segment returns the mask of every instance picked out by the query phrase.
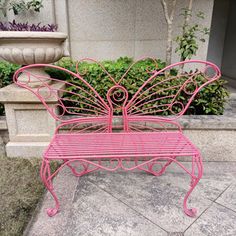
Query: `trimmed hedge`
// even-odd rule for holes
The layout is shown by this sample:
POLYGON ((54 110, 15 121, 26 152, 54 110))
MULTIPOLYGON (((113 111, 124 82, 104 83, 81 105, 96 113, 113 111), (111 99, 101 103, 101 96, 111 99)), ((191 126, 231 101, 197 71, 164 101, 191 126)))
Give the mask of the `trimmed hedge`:
MULTIPOLYGON (((188 110, 185 114, 210 115, 219 115, 223 114, 225 104, 229 94, 225 87, 226 81, 222 79, 216 81, 203 88, 195 98, 188 110)), ((79 65, 79 73, 84 74, 83 78, 91 84, 101 96, 106 100, 106 94, 108 90, 113 84, 108 76, 102 70, 100 66, 95 63, 81 62, 79 65)), ((123 81, 122 85, 128 90, 130 99, 142 84, 150 77, 150 71, 156 69, 156 64, 151 59, 146 59, 146 60, 138 62, 129 72, 123 81)), ((118 81, 133 62, 132 58, 123 57, 115 61, 105 61, 101 62, 104 67, 113 78, 118 81)), ((80 81, 72 79, 68 74, 50 69, 48 72, 54 77, 81 85, 80 81)), ((67 69, 76 73, 76 62, 68 58, 65 58, 56 63, 57 65, 67 69)), ((188 96, 185 94, 180 94, 181 100, 184 104, 187 102, 188 96)), ((165 63, 157 59, 158 69, 161 69, 165 67, 165 63)), ((172 80, 171 79, 170 84, 163 84, 163 86, 173 86, 181 82, 172 80)), ((167 96, 174 93, 177 91, 169 90, 167 96)), ((161 114, 164 115, 170 115, 170 111, 166 111, 161 114)), ((199 84, 201 83, 203 78, 199 77, 198 80, 199 84)), ((172 74, 176 74, 176 71, 172 71, 172 74)), ((191 91, 192 87, 187 89, 191 91)), ((77 99, 75 96, 73 99, 77 99)))
MULTIPOLYGON (((1 61, 0 64, 0 88, 4 87, 12 83, 12 78, 15 71, 21 67, 18 65, 12 64, 8 62, 4 61, 1 61)), ((4 115, 5 113, 3 104, 0 103, 0 115, 4 115)))
MULTIPOLYGON (((206 114, 213 115, 219 115, 223 114, 226 101, 229 95, 227 90, 224 86, 227 82, 221 78, 215 82, 210 84, 202 89, 192 103, 186 114, 193 114, 202 115, 206 114)), ((102 70, 100 66, 94 63, 82 62, 79 65, 79 72, 82 73, 86 72, 83 78, 90 83, 103 98, 106 99, 106 94, 108 90, 113 84, 107 75, 102 70)), ((144 82, 146 80, 150 77, 149 71, 156 69, 156 65, 153 60, 147 59, 136 64, 129 72, 123 81, 122 85, 126 87, 129 92, 129 97, 131 97, 144 82)), ((117 80, 122 76, 133 62, 133 58, 123 57, 125 58, 120 58, 115 61, 105 61, 101 62, 107 71, 117 80)), ((12 76, 15 70, 19 68, 19 66, 4 62, 0 62, 0 67, 1 85, 2 87, 12 83, 12 76)), ((78 80, 74 80, 71 76, 66 73, 51 68, 46 71, 53 77, 75 83, 77 83, 81 86, 80 82, 78 80)), ((74 61, 69 58, 64 58, 55 64, 76 73, 76 61, 74 61)), ((165 67, 165 63, 157 59, 158 69, 161 69, 165 67)), ((186 103, 188 96, 180 94, 182 102, 186 103)), ((2 106, 0 109, 0 115, 5 114, 2 106)), ((163 115, 170 115, 169 111, 161 113, 163 115)), ((74 87, 69 90, 75 91, 74 87)), ((176 91, 169 91, 170 94, 176 91)), ((176 71, 172 71, 172 73, 176 73, 176 71)), ((199 77, 199 82, 202 80, 199 77)), ((170 82, 174 85, 175 82, 170 82)), ((170 87, 170 84, 165 85, 170 87)))

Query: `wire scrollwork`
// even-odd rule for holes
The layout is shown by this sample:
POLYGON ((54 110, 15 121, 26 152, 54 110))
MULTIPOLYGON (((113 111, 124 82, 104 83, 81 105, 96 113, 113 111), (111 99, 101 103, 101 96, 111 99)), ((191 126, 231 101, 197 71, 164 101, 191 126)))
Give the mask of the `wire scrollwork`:
MULTIPOLYGON (((148 58, 152 62, 153 66, 146 68, 146 72, 151 75, 147 80, 143 81, 143 85, 137 89, 135 93, 130 93, 124 85, 127 77, 134 67, 138 66, 139 62, 147 58, 142 59, 130 65, 125 73, 118 78, 113 78, 106 69, 104 65, 92 59, 87 58, 79 61, 76 65, 76 74, 64 68, 52 65, 45 65, 41 64, 22 67, 15 73, 14 78, 15 83, 33 92, 43 103, 52 116, 57 120, 65 123, 72 120, 77 121, 79 117, 86 117, 88 124, 93 123, 90 127, 96 130, 103 130, 106 132, 112 130, 112 120, 115 114, 123 117, 123 124, 126 130, 134 128, 138 129, 140 124, 129 126, 131 117, 148 116, 154 116, 159 119, 162 115, 173 115, 165 119, 169 121, 176 119, 185 113, 193 99, 200 90, 204 86, 220 77, 220 71, 213 63, 194 60, 174 64, 162 69, 158 67, 157 61, 152 58, 148 58), (110 80, 110 87, 104 89, 103 94, 99 94, 96 89, 92 86, 88 79, 87 71, 82 63, 86 61, 98 64, 101 69, 101 73, 105 73, 105 77, 110 80), (66 74, 70 79, 63 81, 58 77, 54 78, 36 74, 38 68, 53 69, 66 74), (94 125, 94 120, 103 117, 105 118, 101 123, 100 121, 94 125), (71 118, 65 121, 63 117, 69 114, 71 118), (41 84, 37 87, 33 85, 34 81, 41 84), (17 79, 24 73, 24 80, 17 79), (52 101, 58 101, 52 108, 52 101), (55 82, 62 86, 54 86, 55 82), (184 71, 183 64, 186 68, 184 71), (196 63, 196 67, 192 66, 196 63), (104 129, 98 124, 100 123, 104 129)), ((102 82, 103 76, 97 79, 102 82)), ((78 128, 76 122, 74 127, 78 128)))

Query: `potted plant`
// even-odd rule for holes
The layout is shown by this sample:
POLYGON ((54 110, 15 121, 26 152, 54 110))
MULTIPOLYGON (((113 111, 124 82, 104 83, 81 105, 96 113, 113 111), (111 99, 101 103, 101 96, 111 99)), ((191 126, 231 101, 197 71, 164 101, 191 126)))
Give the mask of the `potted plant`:
MULTIPOLYGON (((41 25, 41 23, 36 24, 22 23, 17 22, 14 20, 11 22, 0 22, 0 57, 9 62, 21 65, 39 64, 43 64, 52 63, 69 54, 65 50, 65 41, 67 37, 67 34, 61 32, 57 32, 57 25, 53 24, 41 25)), ((51 77, 41 68, 37 68, 37 74, 36 71, 30 71, 31 73, 39 75, 46 80, 51 77)), ((30 83, 34 86, 38 86, 40 83, 36 79, 34 80, 31 76, 30 83)), ((23 81, 28 81, 29 79, 26 74, 22 74, 19 79, 23 81)), ((13 9, 14 13, 19 13, 14 7, 13 9)), ((36 11, 39 11, 38 7, 36 11)))

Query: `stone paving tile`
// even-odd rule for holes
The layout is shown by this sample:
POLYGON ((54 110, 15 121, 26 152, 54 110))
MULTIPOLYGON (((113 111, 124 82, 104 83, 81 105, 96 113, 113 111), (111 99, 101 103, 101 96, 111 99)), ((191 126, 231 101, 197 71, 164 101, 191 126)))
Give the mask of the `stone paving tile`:
MULTIPOLYGON (((78 179, 72 175, 69 169, 65 169, 55 178, 54 185, 58 195, 61 205, 61 212, 52 218, 48 217, 45 212, 45 208, 53 206, 54 202, 47 192, 41 207, 31 223, 26 230, 25 235, 36 236, 84 235, 75 233, 87 231, 85 235, 102 235, 108 232, 112 235, 167 235, 161 228, 169 232, 169 235, 181 235, 190 226, 187 232, 190 235, 194 233, 195 227, 199 235, 204 235, 204 226, 202 234, 202 225, 214 223, 214 219, 212 219, 208 212, 217 212, 219 208, 225 210, 221 214, 222 218, 216 218, 224 224, 228 234, 218 234, 221 235, 236 235, 234 231, 236 227, 231 220, 233 213, 228 209, 214 204, 212 211, 212 200, 218 198, 217 202, 229 208, 235 209, 235 184, 231 185, 222 195, 220 195, 236 178, 236 163, 226 163, 206 162, 204 165, 204 173, 203 178, 190 197, 189 205, 198 208, 198 216, 205 211, 200 218, 190 218, 185 215, 182 210, 183 198, 189 186, 189 179, 182 169, 175 165, 171 165, 163 176, 157 177, 138 171, 134 173, 115 172, 117 173, 99 172, 81 177, 77 186, 78 179), (77 185, 76 194, 74 193, 77 185)), ((190 168, 191 163, 183 163, 190 168)))
POLYGON ((71 236, 75 235, 92 236, 114 236, 134 236, 167 235, 167 233, 156 225, 151 222, 106 192, 97 187, 93 184, 89 182, 84 178, 80 178, 73 205, 73 209, 70 216, 70 219, 67 224, 63 233, 58 235, 71 236))
POLYGON ((184 233, 180 232, 172 232, 167 234, 169 235, 167 236, 184 236, 184 233))
MULTIPOLYGON (((157 177, 142 172, 132 173, 113 173, 97 172, 96 174, 84 176, 87 180, 93 183, 100 188, 108 192, 128 205, 165 230, 171 232, 183 232, 191 224, 196 220, 196 218, 192 218, 185 215, 182 208, 184 197, 189 185, 189 178, 184 174, 167 174, 157 177)), ((207 208, 213 203, 194 190, 192 197, 190 197, 189 205, 198 208, 198 215, 202 213, 207 208)))
POLYGON ((217 199, 224 190, 229 187, 232 182, 233 182, 232 175, 227 173, 226 174, 222 173, 220 176, 218 173, 205 173, 200 181, 198 185, 198 194, 201 194, 202 196, 203 197, 208 198, 208 199, 213 201, 217 199))
MULTIPOLYGON (((224 206, 225 206, 235 211, 236 213, 236 182, 234 182, 218 199, 215 201, 217 202, 224 206)), ((235 224, 236 226, 236 221, 235 224)))
MULTIPOLYGON (((204 167, 203 176, 201 180, 198 184, 198 191, 197 189, 198 194, 200 194, 204 197, 208 198, 210 200, 216 200, 219 196, 226 188, 230 186, 231 183, 236 181, 236 162, 224 162, 219 163, 215 162, 204 162, 203 165, 204 167)), ((180 167, 176 165, 172 165, 167 168, 166 174, 170 173, 174 173, 178 174, 181 173, 185 173, 182 168, 178 168, 180 167)), ((184 166, 190 170, 191 168, 191 163, 189 162, 183 162, 184 166)))
MULTIPOLYGON (((218 202, 218 198, 224 190, 228 188, 232 183, 236 183, 236 162, 205 162, 204 165, 204 171, 203 176, 200 182, 199 183, 199 192, 209 199, 214 201, 217 199, 218 202)), ((236 199, 236 194, 235 197, 236 199)))
POLYGON ((60 173, 55 179, 53 184, 55 188, 58 197, 61 204, 61 209, 60 213, 53 217, 49 217, 46 213, 46 209, 54 206, 54 200, 52 199, 51 194, 47 193, 45 197, 38 213, 32 221, 28 226, 25 232, 25 235, 34 236, 52 236, 61 235, 57 232, 62 232, 64 229, 67 222, 70 218, 70 212, 73 206, 72 202, 74 195, 75 190, 78 182, 77 178, 73 176, 68 168, 64 168, 60 173))
POLYGON ((213 205, 203 213, 201 217, 196 220, 196 222, 187 229, 184 235, 187 236, 219 236, 235 236, 236 234, 236 213, 227 208, 224 207, 215 203, 213 203, 213 205))

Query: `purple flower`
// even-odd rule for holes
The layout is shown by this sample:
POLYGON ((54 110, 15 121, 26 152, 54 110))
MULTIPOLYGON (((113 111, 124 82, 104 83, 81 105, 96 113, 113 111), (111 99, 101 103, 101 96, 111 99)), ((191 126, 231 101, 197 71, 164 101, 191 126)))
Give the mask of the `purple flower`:
POLYGON ((14 20, 11 22, 0 22, 0 31, 34 31, 53 32, 57 31, 58 26, 55 24, 53 24, 41 25, 41 23, 35 24, 28 24, 28 22, 24 23, 18 23, 14 20))

